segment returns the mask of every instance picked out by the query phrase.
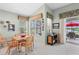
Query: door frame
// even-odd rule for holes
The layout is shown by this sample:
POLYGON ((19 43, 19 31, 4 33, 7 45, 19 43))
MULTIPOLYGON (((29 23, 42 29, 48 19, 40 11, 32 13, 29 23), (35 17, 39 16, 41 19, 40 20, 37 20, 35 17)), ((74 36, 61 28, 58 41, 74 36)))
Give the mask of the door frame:
MULTIPOLYGON (((74 17, 70 17, 62 19, 60 20, 64 20, 63 24, 64 23, 62 26, 65 24, 65 20, 73 18, 79 18, 79 16, 72 16, 74 17)), ((65 25, 64 28, 64 33, 63 31, 64 36, 63 34, 64 39, 64 43, 68 43, 66 41, 66 36, 65 25)))

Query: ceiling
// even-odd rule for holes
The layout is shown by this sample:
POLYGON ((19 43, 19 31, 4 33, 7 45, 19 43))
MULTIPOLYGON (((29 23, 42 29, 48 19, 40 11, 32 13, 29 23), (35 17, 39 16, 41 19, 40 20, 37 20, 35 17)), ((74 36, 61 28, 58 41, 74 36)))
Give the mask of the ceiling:
MULTIPOLYGON (((39 8, 43 5, 45 4, 43 3, 0 3, 0 9, 3 10, 15 13, 22 15, 30 16, 31 15, 39 8)), ((70 4, 71 3, 47 3, 47 4, 52 10, 56 10, 55 9, 63 7, 70 4)))
POLYGON ((66 6, 70 4, 71 3, 47 3, 48 6, 53 10, 66 6))

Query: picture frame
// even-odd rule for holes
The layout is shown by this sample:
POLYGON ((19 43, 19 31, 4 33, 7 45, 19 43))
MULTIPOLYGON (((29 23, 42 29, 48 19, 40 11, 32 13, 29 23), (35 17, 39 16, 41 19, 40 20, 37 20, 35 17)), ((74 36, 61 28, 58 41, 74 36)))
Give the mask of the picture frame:
POLYGON ((42 31, 44 31, 44 19, 42 19, 42 31))
POLYGON ((41 22, 42 21, 38 20, 36 22, 36 33, 40 35, 42 34, 41 31, 41 22))
POLYGON ((10 21, 6 21, 6 23, 10 23, 10 21))
POLYGON ((53 23, 52 26, 53 29, 59 29, 60 24, 58 23, 53 23))
POLYGON ((15 25, 13 24, 8 24, 8 31, 13 30, 11 31, 15 31, 15 25))
POLYGON ((4 24, 4 21, 0 21, 0 24, 4 24))

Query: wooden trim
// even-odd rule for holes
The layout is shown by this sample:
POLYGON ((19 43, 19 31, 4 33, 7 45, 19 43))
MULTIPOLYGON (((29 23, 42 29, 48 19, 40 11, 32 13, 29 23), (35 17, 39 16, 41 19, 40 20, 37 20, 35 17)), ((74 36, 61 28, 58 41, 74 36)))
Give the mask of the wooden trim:
POLYGON ((78 16, 79 14, 79 9, 74 9, 76 10, 73 10, 65 12, 59 14, 59 17, 60 19, 69 17, 78 16))
POLYGON ((38 20, 37 19, 43 18, 43 14, 41 13, 37 15, 30 17, 34 20, 38 20))
POLYGON ((18 20, 29 20, 29 17, 25 16, 27 17, 23 16, 18 16, 18 20))

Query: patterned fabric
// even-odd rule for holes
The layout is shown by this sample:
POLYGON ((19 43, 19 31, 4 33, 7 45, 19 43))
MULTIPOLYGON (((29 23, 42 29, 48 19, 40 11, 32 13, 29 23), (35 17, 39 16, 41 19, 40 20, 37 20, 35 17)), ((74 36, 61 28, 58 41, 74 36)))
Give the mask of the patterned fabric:
POLYGON ((3 36, 1 34, 0 36, 0 44, 4 43, 5 41, 3 36))

